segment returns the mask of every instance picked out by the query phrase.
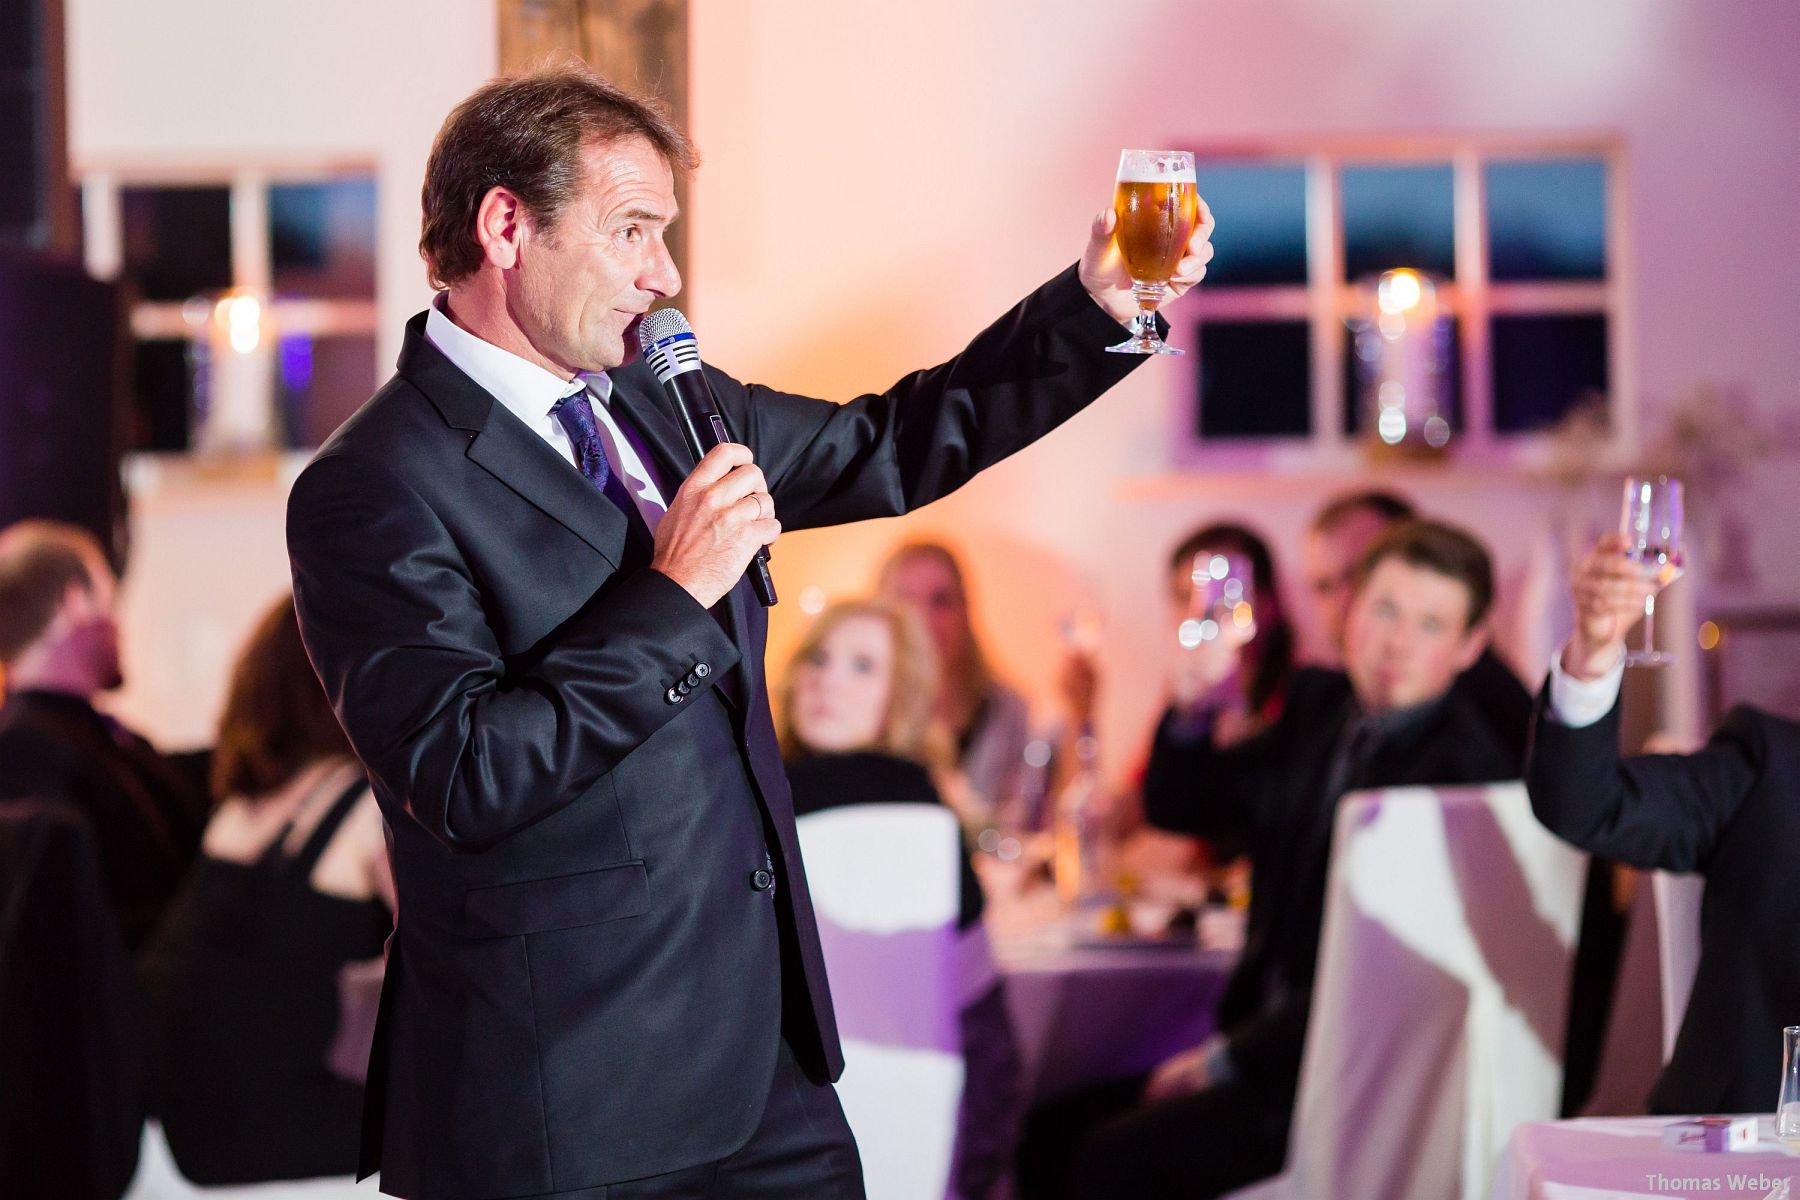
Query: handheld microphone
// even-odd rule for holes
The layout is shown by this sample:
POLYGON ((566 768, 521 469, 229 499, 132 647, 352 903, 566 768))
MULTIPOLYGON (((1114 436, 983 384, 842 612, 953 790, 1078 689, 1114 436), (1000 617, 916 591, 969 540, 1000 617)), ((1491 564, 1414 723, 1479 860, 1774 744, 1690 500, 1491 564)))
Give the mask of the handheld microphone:
MULTIPOLYGON (((685 316, 676 309, 666 308, 647 314, 639 324, 638 337, 641 351, 671 401, 696 462, 714 446, 734 440, 711 387, 704 374, 695 336, 685 316)), ((761 603, 767 608, 776 604, 778 600, 770 571, 768 547, 760 547, 746 571, 761 603)))

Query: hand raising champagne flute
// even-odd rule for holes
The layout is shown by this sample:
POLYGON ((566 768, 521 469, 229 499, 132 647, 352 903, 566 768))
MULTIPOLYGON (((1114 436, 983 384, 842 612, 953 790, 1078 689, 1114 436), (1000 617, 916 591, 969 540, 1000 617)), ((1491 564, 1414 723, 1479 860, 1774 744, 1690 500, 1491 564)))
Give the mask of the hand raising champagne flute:
POLYGON ((1201 207, 1197 191, 1193 155, 1186 151, 1127 150, 1121 154, 1114 200, 1116 245, 1131 279, 1138 305, 1129 340, 1107 348, 1116 353, 1181 355, 1183 351, 1167 345, 1156 334, 1154 315, 1168 295, 1169 281, 1183 257, 1200 218, 1201 207))

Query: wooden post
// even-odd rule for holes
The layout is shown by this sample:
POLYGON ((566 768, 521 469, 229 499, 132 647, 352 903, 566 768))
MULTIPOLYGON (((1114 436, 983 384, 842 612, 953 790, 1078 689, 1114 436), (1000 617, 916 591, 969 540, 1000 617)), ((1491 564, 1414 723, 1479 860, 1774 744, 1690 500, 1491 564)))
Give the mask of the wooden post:
MULTIPOLYGON (((564 55, 574 55, 609 80, 633 92, 662 100, 680 128, 688 128, 688 0, 499 0, 501 70, 520 71, 564 55)), ((669 230, 670 249, 685 281, 688 277, 686 215, 669 230)), ((676 195, 684 214, 688 211, 688 180, 677 175, 676 195)))

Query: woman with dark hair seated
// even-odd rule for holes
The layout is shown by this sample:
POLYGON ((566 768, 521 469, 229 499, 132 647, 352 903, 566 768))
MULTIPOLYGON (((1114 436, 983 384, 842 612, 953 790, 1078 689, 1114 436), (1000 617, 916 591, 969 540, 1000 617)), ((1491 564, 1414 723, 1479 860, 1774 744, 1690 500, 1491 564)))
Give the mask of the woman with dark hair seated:
MULTIPOLYGON (((816 619, 789 662, 780 693, 781 733, 797 815, 858 803, 943 803, 931 772, 951 765, 950 739, 933 723, 937 667, 929 634, 913 611, 883 599, 836 604, 816 619)), ((966 1075, 952 1170, 956 1194, 969 1200, 990 1196, 1006 1168, 1021 1112, 1020 1061, 998 976, 984 986, 966 986, 960 1025, 966 1075)), ((983 895, 966 853, 962 853, 959 928, 966 934, 980 934, 983 895)))
POLYGON ((260 623, 235 666, 213 760, 212 788, 219 802, 204 832, 200 857, 143 954, 142 967, 153 1009, 153 1103, 181 1173, 196 1183, 216 1185, 351 1174, 356 1170, 363 1085, 384 941, 392 926, 393 888, 380 813, 301 645, 291 598, 283 600, 260 623))

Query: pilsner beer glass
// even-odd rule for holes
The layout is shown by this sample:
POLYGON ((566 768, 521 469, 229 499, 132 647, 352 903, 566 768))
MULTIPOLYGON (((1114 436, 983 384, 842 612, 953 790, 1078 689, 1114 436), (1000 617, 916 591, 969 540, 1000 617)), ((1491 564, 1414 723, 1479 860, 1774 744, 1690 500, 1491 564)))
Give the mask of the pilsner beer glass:
POLYGON ((1180 355, 1185 352, 1167 345, 1156 334, 1154 314, 1167 296, 1168 282, 1185 253, 1200 216, 1193 155, 1186 151, 1129 150, 1122 151, 1115 193, 1115 243, 1132 280, 1140 311, 1134 316, 1129 340, 1106 348, 1116 353, 1180 355))

